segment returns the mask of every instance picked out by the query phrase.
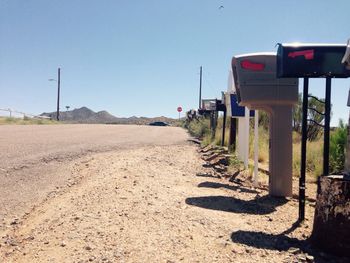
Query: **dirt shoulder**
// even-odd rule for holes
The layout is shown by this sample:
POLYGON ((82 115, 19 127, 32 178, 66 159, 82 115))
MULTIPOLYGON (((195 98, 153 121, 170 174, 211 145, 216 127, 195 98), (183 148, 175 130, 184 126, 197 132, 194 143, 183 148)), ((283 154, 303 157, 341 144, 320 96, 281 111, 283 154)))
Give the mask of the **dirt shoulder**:
POLYGON ((315 250, 306 241, 311 232, 313 208, 308 205, 306 211, 307 222, 299 227, 293 227, 293 223, 297 220, 298 203, 295 199, 286 200, 268 197, 265 190, 228 182, 227 180, 213 177, 209 168, 205 168, 195 146, 187 145, 149 146, 131 150, 95 154, 92 158, 76 164, 71 170, 74 180, 71 185, 53 192, 47 200, 21 219, 11 225, 1 237, 0 258, 3 262, 255 262, 336 262, 336 259, 315 250))

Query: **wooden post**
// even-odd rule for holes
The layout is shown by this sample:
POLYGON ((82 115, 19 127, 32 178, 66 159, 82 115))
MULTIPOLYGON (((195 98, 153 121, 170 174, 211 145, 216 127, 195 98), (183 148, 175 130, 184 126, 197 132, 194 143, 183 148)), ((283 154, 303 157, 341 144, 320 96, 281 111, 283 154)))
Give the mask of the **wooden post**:
POLYGON ((337 255, 350 257, 350 180, 346 179, 346 177, 341 175, 333 175, 329 176, 320 176, 318 183, 318 190, 313 229, 311 239, 314 244, 327 252, 337 255))
POLYGON ((232 117, 231 117, 230 122, 230 129, 229 142, 229 146, 231 146, 232 144, 233 150, 236 150, 236 142, 237 126, 237 119, 232 117))
POLYGON ((226 112, 227 114, 226 110, 226 106, 224 109, 223 120, 222 135, 222 139, 221 146, 224 146, 225 142, 225 138, 226 122, 226 117, 227 119, 226 112))

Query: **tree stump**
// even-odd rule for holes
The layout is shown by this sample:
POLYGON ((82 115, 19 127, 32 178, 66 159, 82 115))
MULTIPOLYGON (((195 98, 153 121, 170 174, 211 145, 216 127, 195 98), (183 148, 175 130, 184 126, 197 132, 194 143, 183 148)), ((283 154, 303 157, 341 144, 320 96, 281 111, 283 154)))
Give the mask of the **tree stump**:
POLYGON ((324 251, 337 255, 350 257, 350 179, 342 175, 333 175, 331 176, 321 176, 319 179, 313 231, 311 238, 313 243, 324 251))

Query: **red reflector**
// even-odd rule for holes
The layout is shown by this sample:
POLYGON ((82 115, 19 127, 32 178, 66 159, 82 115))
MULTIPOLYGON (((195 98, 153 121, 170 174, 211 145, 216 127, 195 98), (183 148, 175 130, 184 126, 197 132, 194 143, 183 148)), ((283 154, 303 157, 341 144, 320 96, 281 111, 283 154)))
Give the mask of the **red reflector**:
POLYGON ((260 71, 264 70, 265 66, 265 64, 258 63, 252 62, 248 60, 243 60, 242 62, 241 60, 241 64, 240 62, 242 68, 245 69, 256 71, 260 71))
POLYGON ((300 51, 290 52, 288 55, 288 57, 295 58, 299 56, 305 56, 303 57, 307 60, 311 60, 314 59, 314 50, 302 50, 304 51, 300 51))

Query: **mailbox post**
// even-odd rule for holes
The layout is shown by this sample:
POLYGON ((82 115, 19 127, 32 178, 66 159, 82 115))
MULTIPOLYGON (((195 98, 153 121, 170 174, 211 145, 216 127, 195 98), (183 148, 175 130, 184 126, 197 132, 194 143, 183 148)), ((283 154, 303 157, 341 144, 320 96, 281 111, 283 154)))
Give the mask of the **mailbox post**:
POLYGON ((345 78, 350 76, 350 71, 342 62, 346 62, 346 56, 347 46, 342 44, 279 44, 277 59, 277 75, 281 78, 290 78, 288 77, 304 78, 303 99, 302 139, 301 162, 301 168, 299 184, 299 221, 304 220, 305 214, 305 186, 306 154, 307 134, 308 92, 309 78, 326 78, 325 105, 325 110, 324 114, 325 118, 324 127, 323 174, 326 177, 329 173, 329 145, 330 123, 331 101, 331 78, 345 78))
POLYGON ((249 118, 254 116, 256 112, 250 110, 248 114, 248 108, 238 105, 237 99, 237 95, 234 93, 226 93, 225 98, 226 98, 225 102, 228 114, 231 118, 230 137, 230 141, 234 143, 234 149, 236 150, 238 158, 243 161, 246 169, 248 168, 249 148, 249 118), (236 146, 236 138, 237 118, 238 120, 238 143, 236 146))
POLYGON ((277 79, 276 74, 276 53, 255 53, 243 55, 234 56, 232 60, 232 69, 234 81, 236 89, 238 102, 240 106, 246 106, 251 109, 263 110, 269 113, 270 121, 270 139, 269 168, 270 172, 269 183, 269 193, 273 196, 282 196, 284 197, 292 195, 292 108, 298 99, 298 79, 293 78, 283 79, 277 79))
POLYGON ((349 45, 327 44, 302 44, 298 45, 284 44, 280 44, 278 50, 278 77, 299 77, 304 78, 303 111, 303 125, 301 163, 299 211, 299 221, 304 220, 305 198, 305 174, 306 152, 306 135, 308 103, 308 78, 326 78, 325 107, 323 169, 323 175, 318 178, 318 186, 313 229, 311 239, 313 243, 325 250, 334 254, 346 256, 350 256, 350 223, 349 213, 350 205, 350 181, 348 177, 343 175, 333 175, 329 176, 329 130, 331 98, 331 82, 332 78, 345 78, 350 77, 350 70, 349 66, 350 58, 350 49, 349 45))

